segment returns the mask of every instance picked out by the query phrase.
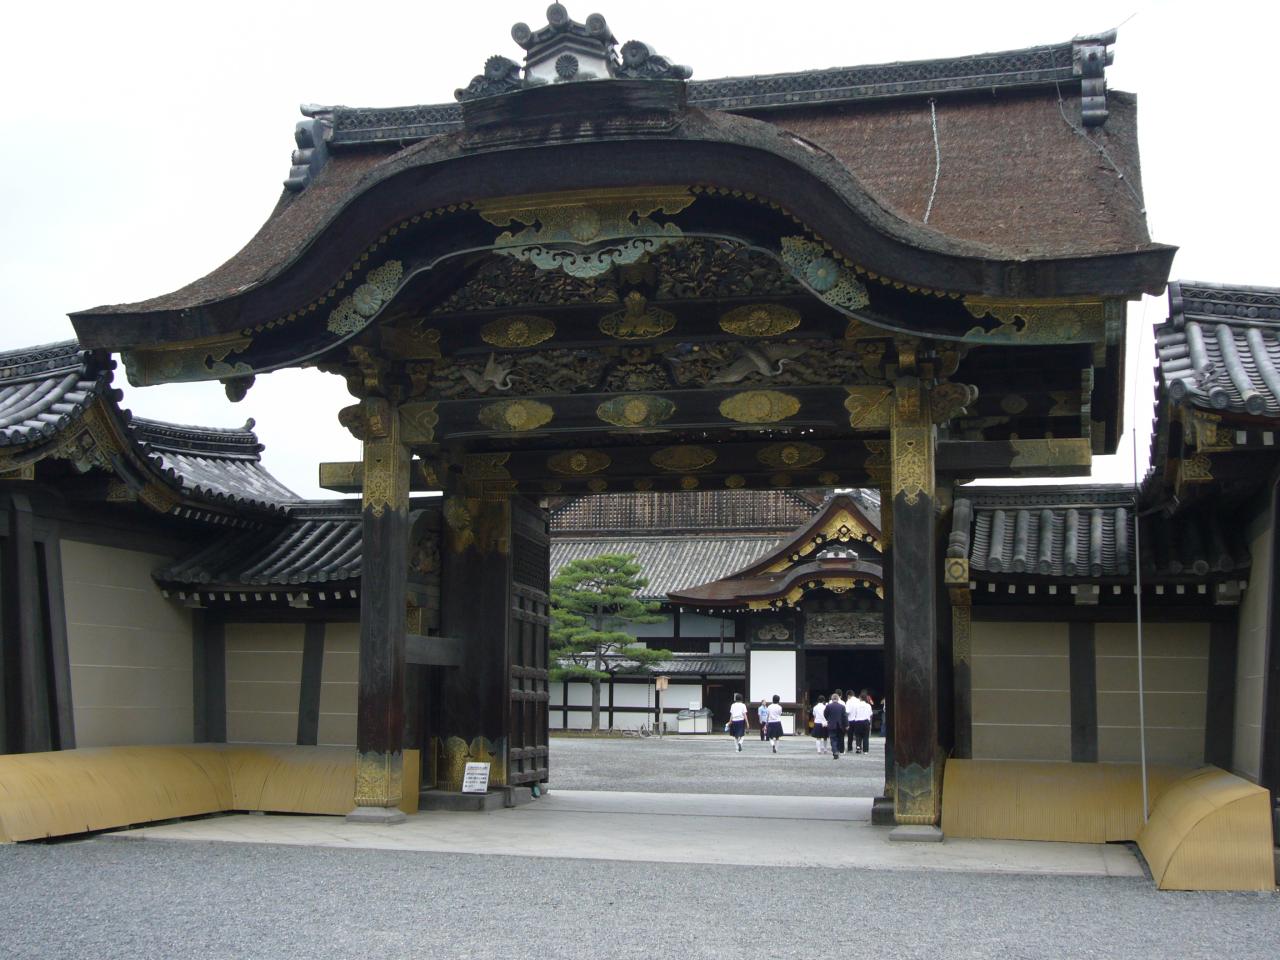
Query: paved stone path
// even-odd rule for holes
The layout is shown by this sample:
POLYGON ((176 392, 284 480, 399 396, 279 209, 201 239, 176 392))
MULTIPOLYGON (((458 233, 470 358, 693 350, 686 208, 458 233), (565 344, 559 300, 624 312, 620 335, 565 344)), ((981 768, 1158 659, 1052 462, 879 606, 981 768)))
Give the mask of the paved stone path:
POLYGON ((747 737, 742 754, 734 751, 732 740, 722 733, 713 735, 622 738, 551 737, 549 782, 554 789, 731 794, 744 794, 872 798, 883 793, 884 739, 872 737, 870 754, 833 760, 829 754, 817 754, 812 737, 784 737, 776 755, 757 737, 747 737))

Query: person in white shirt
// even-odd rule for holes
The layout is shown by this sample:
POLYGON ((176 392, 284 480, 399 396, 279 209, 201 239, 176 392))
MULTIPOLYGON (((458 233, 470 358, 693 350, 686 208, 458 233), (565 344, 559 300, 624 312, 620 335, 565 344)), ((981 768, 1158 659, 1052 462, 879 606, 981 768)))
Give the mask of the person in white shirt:
POLYGON ((845 732, 846 736, 845 753, 855 753, 857 744, 854 723, 857 698, 851 688, 845 700, 846 715, 847 721, 845 732))
POLYGON ((747 706, 742 700, 741 694, 734 694, 734 701, 731 705, 729 713, 729 732, 735 741, 737 753, 742 751, 742 741, 745 734, 747 723, 747 706))
POLYGON ((783 735, 782 722, 782 709, 779 695, 774 694, 772 698, 772 702, 767 705, 767 731, 773 753, 777 753, 778 742, 783 735))
POLYGON ((868 692, 864 689, 853 702, 851 726, 857 753, 869 753, 869 734, 873 710, 868 692))
POLYGON ((828 741, 825 713, 827 699, 826 695, 819 695, 817 701, 812 709, 812 735, 815 740, 816 751, 820 753, 825 752, 828 741))

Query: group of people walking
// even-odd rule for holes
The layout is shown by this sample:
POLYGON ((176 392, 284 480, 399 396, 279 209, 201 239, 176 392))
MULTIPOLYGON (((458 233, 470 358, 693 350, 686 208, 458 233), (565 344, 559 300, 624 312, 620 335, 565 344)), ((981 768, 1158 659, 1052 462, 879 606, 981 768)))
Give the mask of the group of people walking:
POLYGON ((872 698, 865 688, 856 695, 850 690, 846 696, 842 690, 836 689, 829 699, 824 695, 820 695, 812 710, 812 733, 818 753, 829 752, 836 760, 845 752, 860 754, 869 752, 869 738, 873 708, 872 698))
MULTIPOLYGON (((869 752, 869 738, 873 709, 873 699, 865 689, 856 695, 850 690, 846 698, 844 692, 837 688, 829 699, 823 694, 812 709, 812 732, 818 753, 829 752, 836 760, 845 752, 860 754, 869 752)), ((779 741, 783 735, 782 717, 783 713, 779 695, 773 695, 772 700, 762 699, 757 710, 761 741, 770 741, 772 752, 777 753, 779 741)), ((735 694, 726 728, 734 740, 736 750, 740 753, 747 728, 748 707, 740 694, 735 694)))

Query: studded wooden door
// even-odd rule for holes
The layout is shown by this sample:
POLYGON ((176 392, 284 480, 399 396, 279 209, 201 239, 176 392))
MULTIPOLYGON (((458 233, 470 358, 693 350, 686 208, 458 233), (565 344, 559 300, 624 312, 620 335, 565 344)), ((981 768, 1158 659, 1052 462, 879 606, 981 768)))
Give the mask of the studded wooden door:
POLYGON ((548 778, 548 667, 550 545, 546 517, 543 509, 521 498, 514 498, 512 506, 512 561, 511 624, 508 636, 510 673, 509 687, 508 782, 512 785, 529 785, 546 782, 548 778))

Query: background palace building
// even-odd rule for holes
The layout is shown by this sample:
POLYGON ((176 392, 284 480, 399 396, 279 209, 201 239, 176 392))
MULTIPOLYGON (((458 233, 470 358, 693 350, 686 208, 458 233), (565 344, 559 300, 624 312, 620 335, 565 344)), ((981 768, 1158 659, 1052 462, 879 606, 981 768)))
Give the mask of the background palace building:
MULTIPOLYGON (((599 14, 578 23, 555 3, 541 28, 513 27, 524 63, 494 55, 449 104, 389 108, 307 107, 282 197, 260 231, 223 266, 171 294, 72 314, 78 340, 0 355, 0 512, 3 648, 0 706, 0 839, 21 839, 225 808, 321 811, 392 823, 424 798, 457 790, 465 761, 491 760, 494 783, 518 801, 549 780, 548 729, 584 726, 582 692, 549 682, 548 572, 572 557, 635 552, 667 617, 642 636, 672 650, 670 709, 705 703, 721 724, 733 693, 782 696, 791 714, 833 685, 867 686, 888 700, 886 783, 875 817, 910 834, 1140 841, 1161 885, 1206 885, 1214 856, 1225 886, 1272 885, 1272 813, 1280 783, 1280 618, 1275 610, 1280 409, 1280 290, 1167 280, 1175 248, 1151 241, 1140 201, 1135 96, 1106 88, 1114 34, 954 59, 703 81, 635 39, 620 45, 599 14), (230 402, 251 403, 255 376, 301 365, 343 376, 355 400, 339 418, 364 445, 361 462, 320 464, 322 485, 351 499, 304 501, 265 471, 256 435, 133 418, 111 384, 221 380, 230 402), (971 480, 1087 477, 1093 456, 1115 452, 1122 431, 1126 304, 1168 288, 1168 317, 1157 327, 1153 456, 1141 486, 973 486, 971 480), (1141 628, 1152 821, 1144 826, 1139 773, 1138 641, 1141 628), (930 124, 946 113, 948 189, 937 196, 930 124), (201 799, 189 772, 222 764, 231 792, 201 799), (77 791, 86 770, 115 791, 77 791)), ((611 683, 606 726, 635 726, 652 715, 647 676, 611 683)))

